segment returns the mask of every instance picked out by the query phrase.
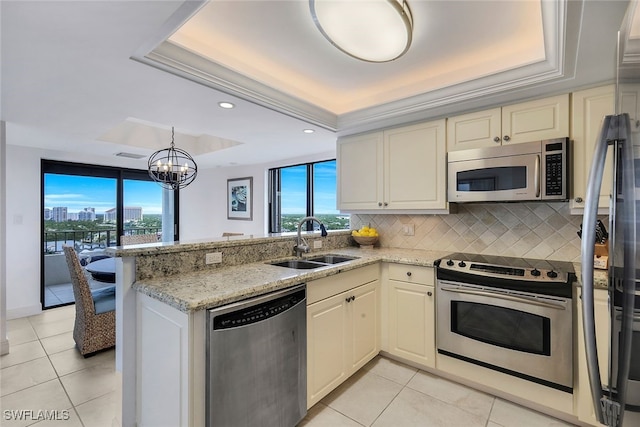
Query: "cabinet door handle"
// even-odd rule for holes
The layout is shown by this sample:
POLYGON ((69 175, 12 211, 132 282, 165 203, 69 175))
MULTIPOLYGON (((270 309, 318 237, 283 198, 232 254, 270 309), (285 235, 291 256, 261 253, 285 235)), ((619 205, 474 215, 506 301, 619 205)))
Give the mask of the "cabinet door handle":
POLYGON ((355 296, 351 296, 349 297, 348 297, 344 300, 348 303, 355 300, 355 296))
POLYGON ((378 202, 378 206, 381 207, 382 206, 382 202, 378 202))
POLYGON ((494 137, 493 141, 497 143, 499 143, 501 139, 499 138, 501 137, 498 136, 494 137))
POLYGON ((583 201, 582 197, 576 197, 575 200, 576 203, 582 203, 583 201))
POLYGON ((433 294, 431 291, 428 291, 427 294, 430 298, 433 294))
POLYGON ((409 271, 405 274, 409 277, 411 277, 412 273, 409 271))
POLYGON ((510 136, 509 135, 505 135, 503 138, 504 141, 508 141, 510 140, 510 136))
POLYGON ((387 202, 384 202, 384 205, 385 207, 389 205, 388 204, 387 202))

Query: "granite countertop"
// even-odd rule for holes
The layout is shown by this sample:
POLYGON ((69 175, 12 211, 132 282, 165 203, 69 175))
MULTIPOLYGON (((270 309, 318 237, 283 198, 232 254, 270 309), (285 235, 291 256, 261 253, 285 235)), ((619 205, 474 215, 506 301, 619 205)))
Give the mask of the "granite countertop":
POLYGON ((316 252, 306 255, 310 257, 328 253, 353 256, 359 258, 352 261, 311 270, 291 269, 268 264, 274 260, 227 267, 209 271, 204 271, 136 281, 133 286, 136 291, 161 301, 186 313, 219 306, 317 279, 382 261, 432 267, 435 260, 443 257, 450 252, 387 248, 362 249, 358 248, 342 248, 328 251, 316 252))
MULTIPOLYGON (((216 307, 321 278, 380 262, 390 262, 421 266, 432 267, 435 260, 445 257, 450 252, 440 251, 391 248, 365 249, 351 247, 311 253, 305 256, 310 257, 330 253, 358 257, 352 261, 309 270, 285 268, 268 264, 277 260, 273 260, 226 267, 222 268, 136 281, 132 286, 135 290, 167 304, 185 313, 216 307)), ((606 270, 594 270, 594 288, 606 289, 608 283, 606 270)), ((581 286, 580 263, 573 263, 578 280, 575 285, 581 286)))

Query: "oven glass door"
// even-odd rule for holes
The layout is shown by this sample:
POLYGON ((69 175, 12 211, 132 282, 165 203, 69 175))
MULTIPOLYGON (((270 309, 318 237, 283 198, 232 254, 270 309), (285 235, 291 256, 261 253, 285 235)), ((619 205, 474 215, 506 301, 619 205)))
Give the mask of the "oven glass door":
POLYGON ((449 191, 449 201, 485 201, 508 200, 533 200, 541 198, 540 185, 540 154, 526 154, 506 157, 493 158, 452 162, 448 164, 450 186, 449 191))
POLYGON ((482 304, 474 302, 453 300, 451 304, 451 331, 460 335, 495 346, 528 353, 549 356, 550 352, 551 323, 549 318, 543 316, 509 308, 496 306, 491 304, 482 304))
POLYGON ((573 386, 572 308, 571 298, 554 297, 438 279, 437 284, 437 347, 439 353, 562 390, 570 393, 573 386))
MULTIPOLYGON (((627 386, 627 405, 632 407, 635 412, 640 412, 640 358, 632 357, 631 362, 627 386)), ((612 369, 612 376, 611 380, 614 385, 617 381, 618 369, 618 353, 621 329, 622 311, 621 307, 615 307, 613 320, 614 319, 612 339, 613 339, 611 359, 612 369)), ((632 343, 632 355, 636 355, 640 354, 640 310, 636 309, 634 313, 632 343)))

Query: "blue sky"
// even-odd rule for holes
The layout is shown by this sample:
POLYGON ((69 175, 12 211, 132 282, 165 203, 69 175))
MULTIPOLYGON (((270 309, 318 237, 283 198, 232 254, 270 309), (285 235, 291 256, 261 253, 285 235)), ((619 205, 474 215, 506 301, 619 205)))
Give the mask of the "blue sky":
MULTIPOLYGON (((305 214, 306 210, 306 165, 301 165, 282 169, 281 180, 281 188, 282 192, 281 203, 281 212, 284 214, 305 214)), ((316 163, 314 167, 314 209, 316 214, 329 214, 338 213, 336 206, 336 165, 335 161, 316 163)))
MULTIPOLYGON (((87 207, 93 207, 99 215, 116 206, 116 180, 111 178, 100 178, 53 174, 45 174, 45 208, 62 207, 67 207, 70 213, 78 212, 87 207)), ((139 206, 143 208, 143 214, 161 214, 162 204, 162 188, 157 184, 151 181, 124 180, 124 206, 139 206)))

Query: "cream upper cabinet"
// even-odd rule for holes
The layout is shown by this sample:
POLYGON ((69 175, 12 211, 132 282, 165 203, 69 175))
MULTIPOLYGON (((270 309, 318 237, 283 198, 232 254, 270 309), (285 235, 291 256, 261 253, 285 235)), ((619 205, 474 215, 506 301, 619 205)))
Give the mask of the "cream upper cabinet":
POLYGON ((621 84, 619 91, 619 113, 628 113, 630 117, 631 131, 634 132, 640 132, 640 84, 621 84))
POLYGON ((307 288, 307 407, 311 407, 377 355, 380 350, 380 332, 381 324, 380 311, 381 301, 380 294, 379 265, 372 265, 309 282, 307 288))
POLYGON ((476 112, 453 117, 447 119, 447 151, 453 151, 499 145, 502 140, 501 122, 502 118, 500 108, 476 112))
POLYGON ((396 264, 388 264, 387 296, 388 300, 388 352, 409 361, 417 363, 422 366, 435 368, 435 309, 434 272, 433 268, 396 264))
MULTIPOLYGON (((576 92, 572 93, 572 122, 571 133, 573 157, 573 184, 572 199, 569 205, 573 213, 581 213, 584 206, 588 176, 592 161, 596 141, 599 136, 604 116, 614 114, 615 106, 615 85, 609 85, 576 92)), ((607 214, 612 184, 613 170, 610 152, 606 160, 598 205, 601 214, 607 214)))
POLYGON ((337 146, 338 172, 338 208, 345 211, 362 210, 443 210, 447 208, 446 195, 446 156, 445 119, 436 121, 381 131, 372 133, 341 138, 337 146))
POLYGON ((492 146, 503 144, 515 144, 569 136, 569 94, 525 102, 449 118, 447 125, 447 150, 451 151, 492 146))
POLYGON ((383 195, 383 135, 381 131, 367 134, 345 137, 340 139, 337 144, 337 203, 339 209, 348 210, 359 210, 378 209, 382 207, 383 195))

